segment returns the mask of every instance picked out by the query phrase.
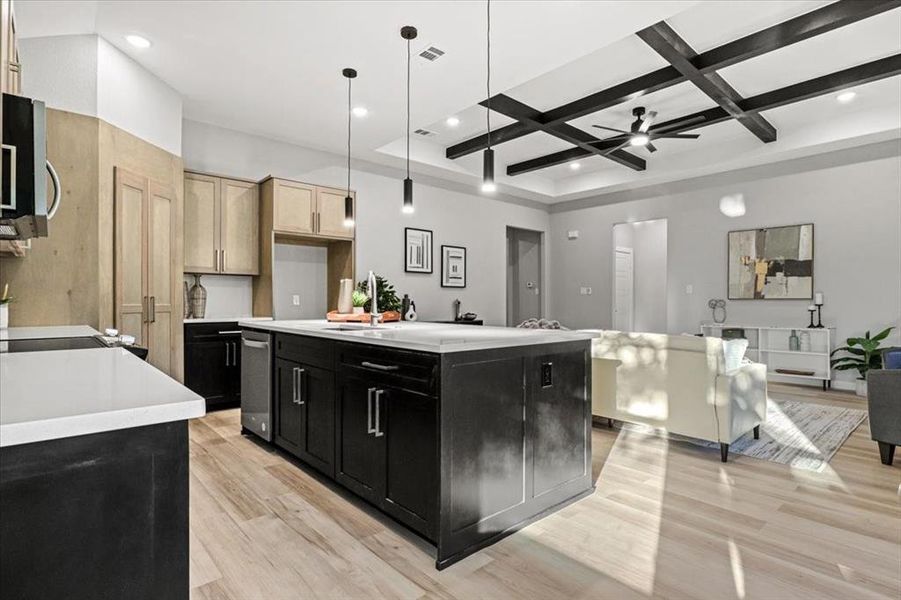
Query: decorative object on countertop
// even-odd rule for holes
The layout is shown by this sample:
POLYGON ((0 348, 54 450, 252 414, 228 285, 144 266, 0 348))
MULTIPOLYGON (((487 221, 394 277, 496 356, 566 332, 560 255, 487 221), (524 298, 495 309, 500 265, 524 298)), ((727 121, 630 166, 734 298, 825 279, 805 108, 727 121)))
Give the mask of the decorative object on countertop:
POLYGON ((809 314, 809 319, 810 319, 809 323, 808 328, 816 328, 814 321, 814 313, 816 310, 816 306, 812 304, 807 307, 809 314))
MULTIPOLYGON (((352 279, 346 278, 342 278, 339 283, 339 287, 337 312, 345 314, 353 312, 353 308, 358 306, 354 301, 354 287, 352 279)), ((362 304, 358 305, 362 307, 362 304)))
POLYGON ((466 288, 466 247, 443 245, 441 247, 441 287, 449 287, 466 288))
MULTIPOLYGON (((401 302, 396 293, 394 286, 384 278, 376 274, 375 277, 378 294, 377 299, 377 307, 382 312, 391 311, 398 312, 401 307, 401 302)), ((367 291, 367 281, 360 281, 357 285, 356 289, 365 295, 367 291)), ((368 313, 370 308, 368 299, 364 308, 368 313)))
POLYGON ((403 319, 407 321, 416 321, 418 317, 416 311, 415 302, 411 300, 408 308, 403 314, 403 319))
POLYGON ((411 228, 405 228, 405 272, 414 273, 432 273, 433 232, 430 230, 411 228))
POLYGON ((814 305, 816 306, 818 315, 818 322, 815 328, 823 328, 822 319, 822 307, 824 304, 824 296, 822 292, 816 292, 814 305))
POLYGON ((459 298, 453 301, 453 318, 455 321, 461 319, 462 314, 462 310, 461 308, 462 304, 459 298))
POLYGON ((811 341, 810 333, 806 331, 801 331, 799 335, 800 339, 800 351, 805 352, 810 352, 812 348, 811 341))
POLYGON ((561 325, 559 321, 555 320, 550 320, 543 318, 540 319, 536 318, 530 318, 517 325, 518 328, 533 329, 542 329, 565 330, 569 329, 561 325))
POLYGON ((207 290, 201 283, 201 274, 194 274, 195 282, 190 291, 191 311, 193 318, 204 318, 207 300, 207 290))
POLYGON ((401 311, 402 319, 405 317, 402 317, 406 314, 410 307, 411 299, 408 294, 404 294, 404 295, 401 301, 401 311))
POLYGON ((192 314, 192 308, 189 293, 189 289, 187 281, 183 281, 183 313, 185 319, 191 318, 192 314))
POLYGON ((856 381, 856 392, 858 396, 866 397, 867 392, 866 381, 867 373, 872 369, 882 369, 882 356, 879 350, 880 342, 888 336, 895 327, 888 327, 871 338, 870 331, 866 332, 864 337, 851 337, 846 340, 846 346, 837 348, 829 355, 833 356, 840 351, 849 354, 831 360, 831 366, 836 370, 857 370, 859 375, 856 381))
MULTIPOLYGON (((340 310, 337 312, 344 314, 351 313, 355 315, 360 315, 364 313, 364 307, 368 300, 367 295, 363 292, 356 289, 352 291, 352 296, 351 301, 352 305, 350 311, 340 310)), ((344 281, 351 281, 349 280, 341 280, 344 281)))
POLYGON ((723 299, 710 299, 708 302, 708 306, 712 311, 713 321, 718 324, 721 324, 725 322, 727 317, 726 308, 726 301, 723 299), (721 317, 718 317, 718 311, 720 311, 721 317))
POLYGON ((728 232, 728 299, 808 299, 813 297, 814 248, 813 243, 814 233, 813 224, 806 224, 736 231, 728 232))
POLYGON ((0 297, 0 329, 4 329, 8 328, 9 312, 9 305, 12 301, 12 298, 8 295, 9 285, 7 282, 4 286, 2 297, 0 297))
POLYGON ((800 339, 797 334, 796 330, 792 329, 789 338, 789 351, 800 351, 800 339))
POLYGON ((466 312, 460 316, 457 320, 466 322, 475 321, 479 319, 477 313, 471 312, 466 312))

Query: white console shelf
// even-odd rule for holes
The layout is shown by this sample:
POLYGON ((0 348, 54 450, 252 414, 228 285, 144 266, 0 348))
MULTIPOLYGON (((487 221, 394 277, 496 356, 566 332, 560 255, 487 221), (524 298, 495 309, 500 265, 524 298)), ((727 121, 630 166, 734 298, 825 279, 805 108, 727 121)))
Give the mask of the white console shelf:
POLYGON ((832 371, 830 363, 830 355, 834 347, 835 329, 827 327, 821 328, 766 326, 724 323, 720 324, 705 322, 701 324, 701 331, 705 336, 722 337, 722 329, 743 329, 749 345, 746 355, 750 360, 767 365, 768 376, 772 378, 821 381, 824 389, 831 387, 832 371), (810 335, 810 350, 789 350, 789 339, 793 329, 800 337, 803 331, 810 335), (780 373, 775 369, 785 369, 813 371, 812 375, 803 375, 780 373))

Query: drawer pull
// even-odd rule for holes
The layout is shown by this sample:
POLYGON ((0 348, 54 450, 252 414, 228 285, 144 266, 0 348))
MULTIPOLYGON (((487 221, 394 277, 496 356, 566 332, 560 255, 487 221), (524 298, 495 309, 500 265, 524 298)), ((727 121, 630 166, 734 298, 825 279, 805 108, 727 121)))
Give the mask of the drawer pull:
POLYGON ((367 361, 362 361, 361 366, 387 372, 399 370, 399 366, 395 365, 383 365, 367 361))
POLYGON ((243 330, 227 330, 223 331, 218 331, 219 336, 220 335, 241 334, 243 330))

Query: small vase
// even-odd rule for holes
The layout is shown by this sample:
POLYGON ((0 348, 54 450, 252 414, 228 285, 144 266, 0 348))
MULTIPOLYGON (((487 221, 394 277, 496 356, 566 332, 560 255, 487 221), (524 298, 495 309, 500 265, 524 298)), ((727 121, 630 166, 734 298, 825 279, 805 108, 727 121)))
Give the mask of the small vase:
POLYGON ((342 314, 346 314, 351 312, 353 307, 352 302, 352 296, 354 288, 353 279, 340 279, 337 311, 342 314))
POLYGON ((195 282, 190 291, 191 303, 191 311, 193 318, 204 318, 207 299, 207 290, 200 282, 200 275, 194 274, 195 282))
POLYGON ((187 319, 191 317, 191 310, 192 310, 190 298, 189 289, 187 281, 183 281, 183 308, 184 318, 187 319))
POLYGON ((867 397, 867 381, 864 379, 857 379, 856 381, 855 392, 857 396, 863 397, 867 397))
POLYGON ((4 329, 8 328, 9 308, 9 303, 0 304, 0 329, 4 329))
POLYGON ((352 307, 352 314, 357 315, 365 314, 364 313, 364 307, 358 307, 354 306, 356 307, 352 307))

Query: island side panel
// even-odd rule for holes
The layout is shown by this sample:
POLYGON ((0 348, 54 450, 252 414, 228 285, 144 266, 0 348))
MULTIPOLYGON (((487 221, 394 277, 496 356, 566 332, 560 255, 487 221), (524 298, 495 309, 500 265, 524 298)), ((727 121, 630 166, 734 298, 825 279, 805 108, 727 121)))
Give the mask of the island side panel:
POLYGON ((0 535, 0 586, 4 597, 88 599, 107 598, 152 599, 186 599, 189 595, 188 564, 188 460, 187 421, 175 422, 8 447, 0 453, 0 535))
POLYGON ((441 471, 440 514, 437 567, 447 566, 590 491, 590 422, 588 340, 446 354, 442 356, 440 422, 441 471), (541 384, 541 364, 553 362, 554 383, 544 388, 541 384), (540 469, 540 489, 535 487, 536 463, 540 469), (535 452, 543 456, 536 462, 535 452))

